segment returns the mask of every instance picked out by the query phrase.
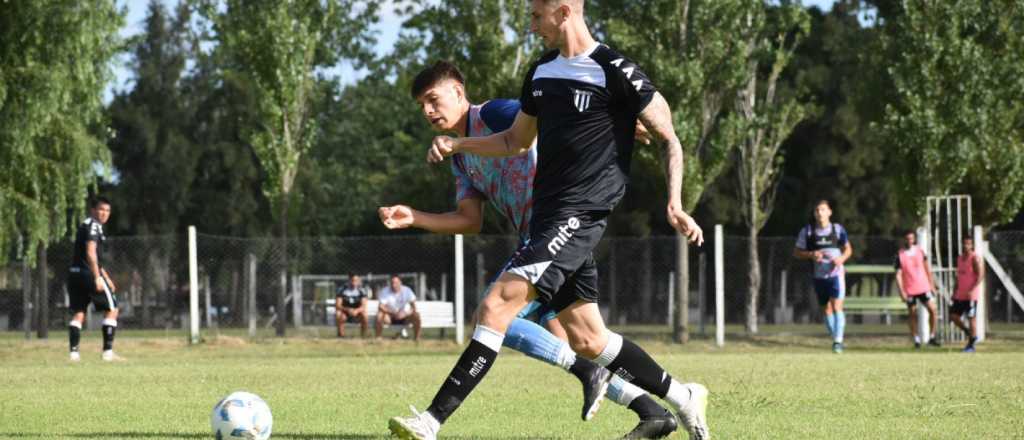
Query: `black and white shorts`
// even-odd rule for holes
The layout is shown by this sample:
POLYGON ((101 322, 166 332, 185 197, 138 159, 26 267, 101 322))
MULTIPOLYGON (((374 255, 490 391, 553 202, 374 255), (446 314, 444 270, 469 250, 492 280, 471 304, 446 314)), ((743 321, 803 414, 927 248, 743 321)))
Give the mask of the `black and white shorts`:
POLYGON ((950 310, 950 314, 965 316, 969 318, 973 318, 976 317, 977 309, 977 301, 965 300, 954 300, 950 310))
POLYGON ((557 313, 579 300, 596 303, 598 299, 598 274, 593 252, 600 240, 606 227, 607 212, 574 212, 548 216, 542 219, 538 217, 531 224, 530 239, 518 249, 507 265, 505 271, 525 278, 535 287, 539 302, 547 305, 557 313))
POLYGON ((95 279, 87 272, 70 272, 67 281, 69 300, 69 308, 71 312, 79 312, 86 311, 91 302, 97 311, 109 311, 117 309, 118 304, 116 296, 111 290, 104 279, 103 291, 100 292, 96 291, 95 279))
POLYGON ((908 307, 914 307, 918 303, 925 306, 932 300, 933 296, 932 292, 928 291, 923 293, 912 295, 908 295, 906 302, 908 307))

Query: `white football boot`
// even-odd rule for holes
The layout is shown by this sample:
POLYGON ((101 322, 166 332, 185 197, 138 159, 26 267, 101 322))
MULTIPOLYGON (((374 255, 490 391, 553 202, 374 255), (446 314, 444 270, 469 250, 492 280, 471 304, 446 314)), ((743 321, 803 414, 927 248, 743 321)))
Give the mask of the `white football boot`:
POLYGON ((679 420, 689 434, 690 440, 707 440, 711 438, 706 416, 706 412, 709 392, 705 386, 695 383, 683 384, 684 389, 690 392, 690 398, 680 407, 676 409, 679 420))
POLYGON ((103 361, 110 362, 121 362, 126 360, 126 359, 118 355, 111 350, 103 351, 101 357, 103 361))
POLYGON ((389 420, 389 431, 400 439, 405 440, 436 440, 438 432, 440 428, 440 423, 428 412, 418 412, 415 407, 409 406, 414 416, 410 417, 394 417, 389 420))
POLYGON ((73 351, 69 352, 69 361, 74 362, 79 362, 80 360, 80 353, 76 351, 73 351))

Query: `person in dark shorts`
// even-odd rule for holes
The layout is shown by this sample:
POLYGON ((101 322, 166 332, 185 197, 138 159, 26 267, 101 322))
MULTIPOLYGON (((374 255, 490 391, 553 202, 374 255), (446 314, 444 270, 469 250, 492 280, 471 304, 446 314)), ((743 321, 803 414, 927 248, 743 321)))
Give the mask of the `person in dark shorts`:
POLYGON ((376 337, 380 339, 385 325, 412 325, 414 329, 414 340, 419 341, 421 334, 421 318, 416 306, 416 295, 408 286, 403 285, 399 276, 392 275, 388 286, 383 287, 378 293, 378 312, 376 320, 376 337))
POLYGON ((666 217, 672 227, 695 243, 703 243, 703 233, 693 218, 682 210, 681 194, 683 166, 682 148, 672 126, 671 108, 636 64, 611 48, 595 41, 586 25, 583 0, 534 0, 531 4, 531 29, 551 50, 528 68, 519 100, 521 108, 510 128, 486 137, 436 137, 427 154, 428 161, 435 164, 458 152, 497 157, 521 155, 531 148, 536 138, 537 162, 528 240, 516 251, 503 274, 492 284, 478 310, 479 321, 471 340, 425 412, 388 420, 391 432, 404 439, 435 440, 442 424, 453 414, 485 376, 496 359, 511 321, 533 298, 553 308, 567 333, 572 350, 672 405, 692 440, 710 438, 706 417, 708 391, 702 384, 678 382, 638 345, 606 328, 597 305, 597 267, 592 253, 607 226, 607 217, 625 193, 638 117, 664 149, 668 194, 666 217))
POLYGON ((819 200, 815 206, 813 215, 814 221, 799 232, 794 255, 798 258, 813 261, 813 287, 825 315, 826 326, 833 340, 832 349, 834 353, 842 353, 844 346, 845 314, 843 310, 843 304, 846 292, 845 273, 844 263, 852 256, 852 248, 845 228, 841 225, 830 221, 832 213, 830 203, 826 200, 819 200))
POLYGON ((974 239, 966 236, 962 241, 962 252, 957 261, 957 271, 956 290, 953 296, 953 304, 950 310, 950 321, 964 332, 969 339, 963 351, 969 353, 974 352, 977 339, 977 302, 980 296, 982 283, 985 276, 985 269, 981 257, 975 253, 974 239), (964 316, 969 320, 969 327, 963 323, 964 316))
POLYGON ((898 252, 894 265, 896 272, 896 279, 902 299, 906 302, 909 314, 908 322, 913 339, 915 348, 920 348, 922 343, 918 330, 917 311, 916 306, 920 304, 926 307, 929 314, 929 326, 930 334, 927 343, 937 347, 941 345, 935 335, 937 328, 937 312, 934 297, 936 286, 925 250, 916 245, 916 232, 907 230, 903 235, 903 247, 898 252))
POLYGON ((108 199, 101 197, 94 197, 89 204, 89 215, 78 227, 76 232, 73 257, 67 280, 67 288, 70 302, 69 309, 72 315, 69 325, 70 360, 76 362, 80 360, 79 345, 82 327, 85 317, 85 313, 90 303, 98 310, 104 312, 104 318, 102 322, 103 348, 101 358, 105 361, 118 361, 123 359, 112 351, 117 326, 118 308, 115 284, 101 263, 103 243, 106 239, 102 226, 109 220, 112 205, 108 199))
POLYGON ((351 274, 347 284, 338 288, 336 292, 335 309, 337 328, 337 337, 345 337, 344 328, 349 319, 357 319, 360 325, 360 336, 365 338, 368 327, 368 317, 366 307, 369 295, 366 287, 362 285, 361 278, 357 275, 351 274))

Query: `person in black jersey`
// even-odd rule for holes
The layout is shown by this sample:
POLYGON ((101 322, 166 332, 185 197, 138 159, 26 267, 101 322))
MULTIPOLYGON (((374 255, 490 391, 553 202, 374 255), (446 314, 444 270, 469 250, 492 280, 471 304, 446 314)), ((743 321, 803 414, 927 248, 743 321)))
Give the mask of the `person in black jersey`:
POLYGON ((337 331, 337 336, 340 338, 345 336, 344 328, 349 319, 357 319, 360 325, 360 336, 365 338, 367 333, 368 325, 367 305, 369 294, 368 289, 362 285, 361 277, 354 274, 350 274, 348 283, 337 288, 335 303, 337 331))
POLYGON ((92 303, 96 309, 105 312, 102 324, 103 340, 103 350, 101 358, 105 361, 124 360, 114 352, 113 348, 118 312, 115 284, 102 265, 102 245, 106 239, 102 226, 108 221, 111 211, 111 203, 107 198, 95 197, 90 202, 89 216, 78 227, 76 232, 73 257, 67 281, 70 305, 69 309, 72 314, 69 326, 70 361, 80 361, 79 344, 82 327, 88 305, 92 303))
POLYGON ((389 429, 402 438, 435 439, 441 425, 463 402, 493 364, 511 319, 530 301, 536 299, 556 311, 575 353, 592 359, 615 374, 671 404, 692 439, 710 438, 706 421, 707 389, 698 383, 679 384, 639 346, 606 328, 597 306, 597 267, 592 253, 605 230, 607 217, 626 191, 637 118, 664 148, 668 191, 667 220, 674 228, 699 246, 703 241, 702 230, 682 208, 681 194, 683 161, 681 144, 675 134, 668 104, 634 62, 592 38, 583 17, 584 0, 532 0, 531 29, 552 49, 528 69, 520 98, 521 108, 510 129, 485 137, 436 137, 426 157, 433 164, 459 152, 488 156, 510 156, 525 153, 536 138, 537 168, 533 186, 533 210, 529 227, 529 240, 514 254, 501 277, 491 286, 478 311, 479 323, 469 344, 425 412, 389 420, 389 429))

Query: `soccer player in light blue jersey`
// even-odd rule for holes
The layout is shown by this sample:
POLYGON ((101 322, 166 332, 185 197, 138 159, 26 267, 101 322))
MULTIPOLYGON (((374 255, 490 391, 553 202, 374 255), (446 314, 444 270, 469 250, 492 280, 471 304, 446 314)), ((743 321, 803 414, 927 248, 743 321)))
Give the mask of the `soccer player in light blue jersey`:
MULTIPOLYGON (((468 154, 453 155, 452 171, 456 181, 456 211, 440 214, 423 212, 404 205, 379 208, 380 220, 390 229, 414 227, 440 233, 476 233, 481 229, 483 215, 482 204, 486 199, 513 224, 521 240, 527 240, 532 202, 532 186, 537 164, 535 147, 522 155, 503 158, 491 158, 468 154)), ((510 324, 503 345, 572 373, 584 384, 583 420, 589 420, 595 413, 606 390, 610 399, 631 409, 640 417, 640 423, 623 438, 632 439, 666 437, 678 428, 674 416, 655 402, 647 393, 571 350, 564 330, 549 307, 534 300, 510 324), (530 319, 543 323, 547 330, 530 319)), ((441 61, 423 70, 414 81, 411 94, 419 103, 425 117, 436 131, 471 137, 484 136, 510 127, 521 107, 516 100, 492 100, 479 105, 472 105, 466 97, 464 80, 458 69, 450 63, 441 61)), ((638 136, 644 136, 646 131, 642 130, 638 136)))
POLYGON ((846 290, 844 263, 852 256, 852 248, 845 228, 841 225, 830 221, 832 212, 829 202, 821 199, 814 207, 814 222, 802 229, 798 235, 794 253, 797 258, 813 261, 813 286, 825 315, 826 326, 833 340, 832 348, 834 353, 842 353, 844 346, 845 316, 843 306, 846 290))

